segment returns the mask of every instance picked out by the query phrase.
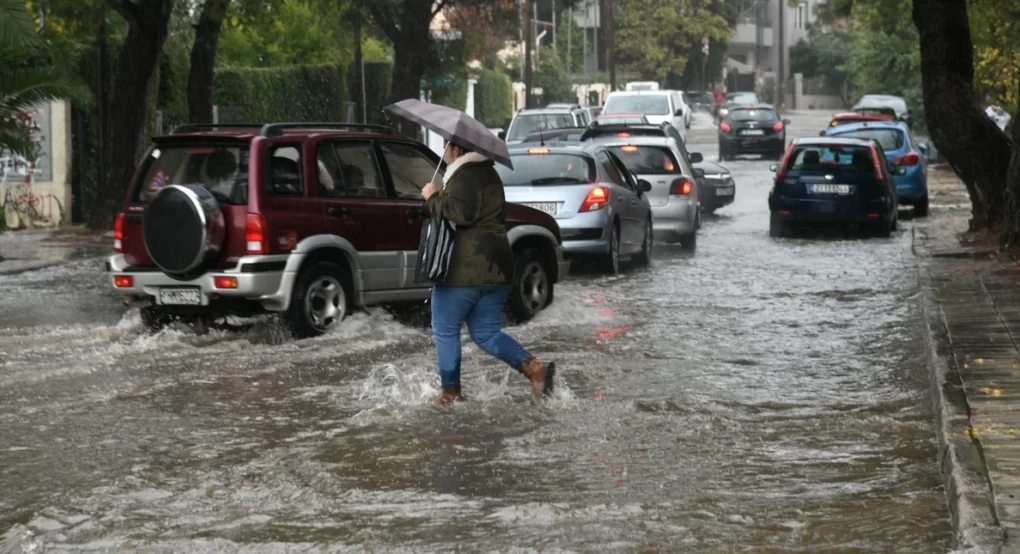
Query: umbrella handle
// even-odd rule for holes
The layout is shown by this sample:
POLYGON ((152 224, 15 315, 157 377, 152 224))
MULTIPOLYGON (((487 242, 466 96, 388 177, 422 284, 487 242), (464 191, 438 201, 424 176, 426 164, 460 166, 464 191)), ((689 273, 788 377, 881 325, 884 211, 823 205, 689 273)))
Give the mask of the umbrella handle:
MULTIPOLYGON (((434 174, 430 182, 434 183, 441 165, 443 159, 445 159, 445 155, 449 148, 450 144, 451 143, 447 142, 442 156, 440 162, 437 166, 434 174)), ((443 187, 445 190, 445 182, 443 187)))

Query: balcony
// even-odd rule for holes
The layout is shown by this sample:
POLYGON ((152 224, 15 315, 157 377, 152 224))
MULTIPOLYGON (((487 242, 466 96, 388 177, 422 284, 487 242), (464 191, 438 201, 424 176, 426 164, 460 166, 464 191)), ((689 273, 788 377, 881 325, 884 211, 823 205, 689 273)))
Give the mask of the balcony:
MULTIPOLYGON (((730 44, 744 46, 753 46, 757 44, 756 38, 757 34, 756 26, 753 19, 748 22, 742 19, 737 24, 730 38, 730 44)), ((762 45, 767 47, 773 45, 773 30, 771 26, 767 25, 763 21, 762 34, 762 45)))

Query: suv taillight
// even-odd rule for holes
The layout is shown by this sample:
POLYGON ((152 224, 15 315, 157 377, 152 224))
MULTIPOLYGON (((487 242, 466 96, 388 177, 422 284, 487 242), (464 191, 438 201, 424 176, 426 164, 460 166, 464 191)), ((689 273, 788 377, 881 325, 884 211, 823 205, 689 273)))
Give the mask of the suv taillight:
POLYGON ((123 252, 123 241, 125 233, 124 231, 125 221, 125 213, 119 213, 115 220, 114 233, 114 248, 115 252, 123 252))
POLYGON ((247 254, 253 255, 268 254, 268 242, 266 238, 266 228, 265 221, 259 214, 248 213, 246 223, 246 234, 247 254))
POLYGON ((609 191, 607 187, 599 186, 594 188, 588 193, 579 210, 580 213, 596 211, 607 207, 609 200, 609 191))
POLYGON ((693 190, 693 183, 688 178, 684 177, 675 180, 671 185, 670 194, 673 195, 689 195, 693 190))

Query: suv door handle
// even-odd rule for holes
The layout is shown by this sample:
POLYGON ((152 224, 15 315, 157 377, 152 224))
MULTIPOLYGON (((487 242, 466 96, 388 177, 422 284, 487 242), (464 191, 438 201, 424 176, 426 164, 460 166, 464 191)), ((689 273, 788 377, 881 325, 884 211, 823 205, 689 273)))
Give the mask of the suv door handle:
POLYGON ((327 214, 334 217, 344 217, 350 215, 351 211, 349 208, 342 206, 335 206, 327 208, 327 214))
POLYGON ((405 210, 405 214, 411 218, 420 218, 425 216, 427 212, 423 209, 418 207, 412 207, 405 210))

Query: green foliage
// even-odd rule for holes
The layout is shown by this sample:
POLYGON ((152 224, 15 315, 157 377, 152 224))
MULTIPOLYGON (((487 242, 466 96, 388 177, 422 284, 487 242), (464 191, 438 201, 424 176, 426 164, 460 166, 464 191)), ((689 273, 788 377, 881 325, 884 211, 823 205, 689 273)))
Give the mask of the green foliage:
POLYGON ((501 72, 485 69, 477 69, 478 81, 475 88, 475 118, 490 128, 506 127, 513 114, 513 86, 510 77, 501 72))
POLYGON ((791 73, 803 73, 805 78, 823 77, 830 87, 837 87, 847 80, 849 76, 846 70, 854 43, 849 33, 841 30, 835 30, 827 32, 812 30, 807 41, 801 40, 790 49, 790 63, 791 73))
POLYGON ((660 80, 683 75, 690 60, 700 59, 700 40, 705 36, 717 41, 726 40, 731 30, 731 25, 715 6, 714 0, 633 0, 617 4, 622 16, 618 20, 616 43, 620 62, 635 70, 640 71, 645 78, 660 80))
POLYGON ((577 98, 572 83, 563 66, 559 60, 550 56, 541 58, 537 68, 532 73, 532 83, 534 88, 542 88, 544 103, 553 103, 564 102, 577 103, 577 98))
MULTIPOLYGON (((365 91, 368 123, 377 124, 382 124, 386 122, 382 112, 390 93, 392 82, 393 66, 392 62, 369 62, 365 61, 365 91)), ((348 76, 348 82, 352 88, 349 97, 352 101, 358 101, 358 91, 354 90, 357 82, 354 65, 352 63, 348 76)))
POLYGON ((223 106, 229 106, 240 110, 240 118, 251 122, 260 123, 274 121, 344 121, 347 90, 345 71, 338 65, 321 65, 317 66, 286 66, 274 68, 226 68, 217 71, 214 90, 214 103, 223 106))
POLYGON ((557 30, 557 51, 561 62, 569 73, 582 73, 584 68, 584 30, 569 17, 569 11, 564 10, 559 18, 562 24, 557 30), (569 51, 570 57, 568 69, 568 39, 570 46, 569 51))

